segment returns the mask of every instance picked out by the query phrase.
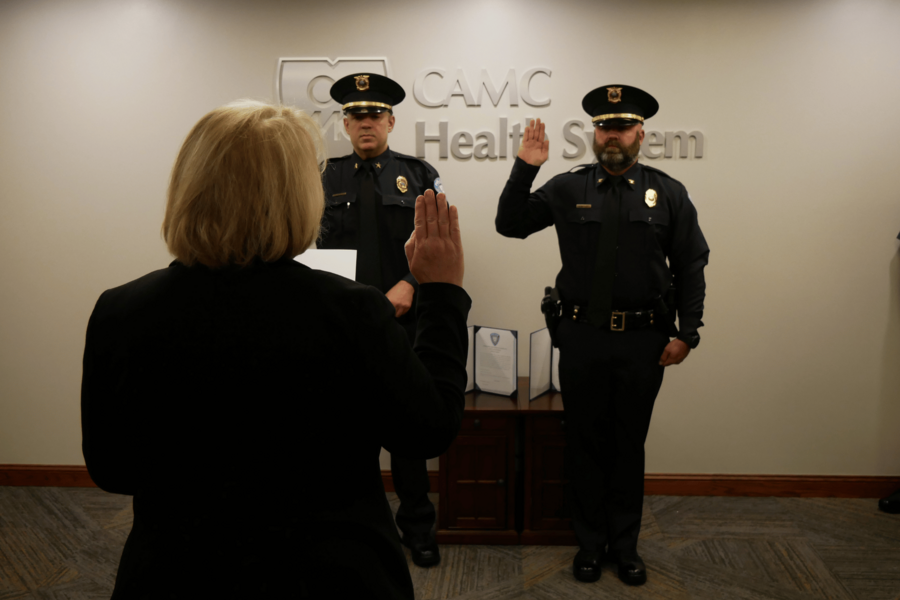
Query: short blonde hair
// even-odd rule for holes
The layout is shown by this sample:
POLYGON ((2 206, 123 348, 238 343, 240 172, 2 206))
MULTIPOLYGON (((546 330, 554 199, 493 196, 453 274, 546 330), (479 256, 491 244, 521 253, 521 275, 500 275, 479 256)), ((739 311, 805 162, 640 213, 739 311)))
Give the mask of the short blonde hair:
POLYGON ((170 252, 185 265, 202 264, 213 268, 229 265, 245 266, 258 259, 268 262, 301 254, 317 239, 324 208, 324 198, 321 177, 325 162, 321 130, 314 120, 300 110, 248 100, 241 100, 216 109, 204 116, 189 133, 179 153, 172 172, 162 233, 170 252))

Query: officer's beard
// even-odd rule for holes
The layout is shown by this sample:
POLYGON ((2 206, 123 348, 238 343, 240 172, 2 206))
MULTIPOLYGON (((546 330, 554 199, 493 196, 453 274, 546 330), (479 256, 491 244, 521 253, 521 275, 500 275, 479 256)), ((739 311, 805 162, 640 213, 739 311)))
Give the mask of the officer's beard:
POLYGON ((613 171, 618 171, 631 166, 637 159, 640 149, 640 139, 637 135, 634 142, 631 146, 622 146, 618 140, 610 140, 601 148, 595 139, 593 143, 593 150, 600 164, 605 167, 613 171))

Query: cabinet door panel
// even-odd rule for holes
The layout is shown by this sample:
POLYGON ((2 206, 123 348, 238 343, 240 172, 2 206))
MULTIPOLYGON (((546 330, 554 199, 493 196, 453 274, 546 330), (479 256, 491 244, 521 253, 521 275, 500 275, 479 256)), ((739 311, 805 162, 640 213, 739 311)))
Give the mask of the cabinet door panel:
POLYGON ((558 417, 539 417, 535 419, 530 454, 532 460, 531 491, 531 504, 527 527, 533 530, 555 531, 571 529, 571 524, 565 500, 565 488, 568 482, 565 475, 565 442, 563 420, 558 417))
POLYGON ((506 504, 508 485, 507 478, 507 437, 491 435, 459 435, 448 453, 448 483, 452 493, 448 499, 449 527, 464 529, 504 529, 506 518, 506 504))

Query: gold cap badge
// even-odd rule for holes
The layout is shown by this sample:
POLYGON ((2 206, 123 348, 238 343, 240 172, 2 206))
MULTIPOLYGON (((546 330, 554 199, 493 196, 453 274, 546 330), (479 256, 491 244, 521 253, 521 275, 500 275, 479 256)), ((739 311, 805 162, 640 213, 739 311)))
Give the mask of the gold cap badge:
POLYGON ((360 75, 355 77, 357 91, 365 91, 369 89, 369 75, 360 75))
POLYGON ((657 203, 657 192, 652 189, 648 189, 645 194, 645 202, 649 208, 655 207, 657 203))
POLYGON ((608 95, 608 101, 611 103, 616 103, 621 102, 622 98, 622 87, 607 87, 608 95))
POLYGON ((396 180, 397 187, 401 193, 405 193, 408 188, 408 184, 407 179, 403 176, 398 176, 396 180))

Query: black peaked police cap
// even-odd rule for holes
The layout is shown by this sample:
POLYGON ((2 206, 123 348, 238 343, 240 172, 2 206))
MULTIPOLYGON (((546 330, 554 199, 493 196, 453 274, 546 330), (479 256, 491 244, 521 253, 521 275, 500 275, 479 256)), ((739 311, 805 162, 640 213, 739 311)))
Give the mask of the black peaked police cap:
POLYGON ((392 112, 393 106, 402 102, 406 94, 400 85, 391 79, 382 75, 367 73, 358 73, 343 77, 334 83, 330 90, 331 97, 337 102, 341 104, 343 113, 379 113, 387 111, 392 112))
POLYGON ((592 118, 592 123, 596 126, 627 126, 643 122, 657 113, 659 105, 655 98, 646 92, 637 88, 625 85, 617 84, 599 87, 586 94, 582 102, 582 107, 592 118))

